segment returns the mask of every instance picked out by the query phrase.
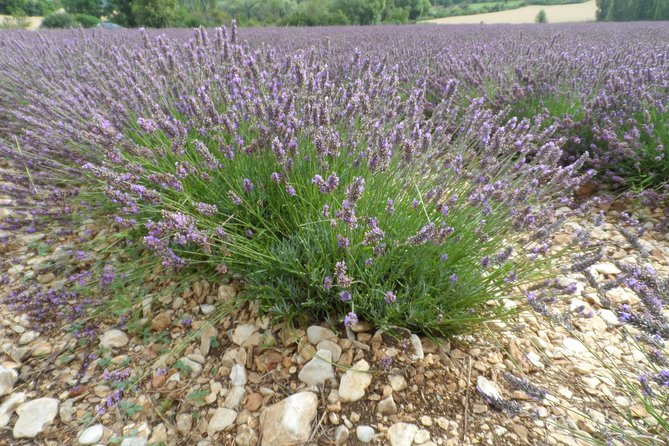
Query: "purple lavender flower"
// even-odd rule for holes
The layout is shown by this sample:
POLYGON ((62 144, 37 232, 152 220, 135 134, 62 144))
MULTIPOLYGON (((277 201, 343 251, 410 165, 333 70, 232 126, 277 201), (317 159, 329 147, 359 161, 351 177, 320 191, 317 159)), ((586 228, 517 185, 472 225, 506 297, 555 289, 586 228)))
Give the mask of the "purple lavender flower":
POLYGON ((244 192, 248 193, 254 190, 254 184, 247 178, 243 180, 243 188, 244 192))
POLYGON ((393 303, 395 302, 397 298, 396 294, 392 291, 387 291, 384 296, 384 301, 389 304, 393 303))
POLYGON ((356 313, 352 311, 348 313, 344 319, 344 325, 348 327, 350 327, 358 323, 358 317, 356 313))
POLYGON ((457 282, 459 277, 458 276, 458 275, 454 273, 450 277, 450 282, 453 284, 457 282))
POLYGON ((348 291, 342 291, 340 294, 340 300, 343 302, 347 302, 351 300, 352 298, 351 293, 348 291))

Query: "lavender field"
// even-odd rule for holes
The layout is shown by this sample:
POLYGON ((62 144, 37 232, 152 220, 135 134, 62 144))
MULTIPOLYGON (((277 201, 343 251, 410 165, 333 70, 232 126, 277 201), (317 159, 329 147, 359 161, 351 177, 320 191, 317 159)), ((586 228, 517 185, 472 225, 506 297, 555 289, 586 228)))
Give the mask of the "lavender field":
POLYGON ((0 31, 0 239, 3 361, 0 365, 0 443, 161 445, 416 444, 585 444, 646 445, 669 444, 669 362, 666 344, 669 336, 669 46, 669 25, 657 23, 490 26, 406 26, 159 30, 0 31))

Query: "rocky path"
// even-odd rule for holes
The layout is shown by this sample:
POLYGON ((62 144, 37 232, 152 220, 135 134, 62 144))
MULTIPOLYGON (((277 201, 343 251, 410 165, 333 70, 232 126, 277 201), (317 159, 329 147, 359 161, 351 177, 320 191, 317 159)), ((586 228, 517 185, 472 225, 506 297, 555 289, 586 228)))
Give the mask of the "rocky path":
MULTIPOLYGON (((606 429, 621 420, 621 409, 639 418, 647 417, 644 408, 621 393, 606 360, 633 379, 645 357, 629 343, 622 341, 617 315, 603 306, 599 295, 580 273, 560 277, 577 288, 572 298, 556 303, 553 312, 579 314, 567 328, 539 315, 526 313, 510 323, 494 322, 479 334, 438 342, 399 330, 392 338, 361 323, 346 331, 340 326, 312 325, 303 330, 283 324, 271 324, 250 305, 210 327, 206 316, 239 291, 236 282, 215 286, 203 281, 159 308, 148 305, 143 310, 144 332, 119 324, 99 327, 90 346, 80 349, 82 334, 59 325, 35 324, 17 307, 0 309, 0 445, 199 445, 277 446, 291 444, 389 444, 394 446, 482 444, 489 445, 578 445, 607 437, 606 429), (200 336, 185 347, 174 364, 165 365, 166 354, 193 329, 202 329, 200 336), (536 399, 503 377, 506 371, 548 392, 536 399), (607 360, 598 359, 605 351, 607 360)), ((54 301, 67 280, 57 264, 72 261, 73 238, 92 228, 87 224, 64 236, 52 227, 29 232, 2 233, 2 302, 28 288, 33 300, 54 301)), ((642 240, 656 269, 669 276, 669 235, 650 229, 642 240)), ((609 258, 635 262, 624 239, 609 222, 592 230, 594 237, 606 241, 609 258)), ((602 280, 613 278, 621 271, 608 260, 591 266, 591 272, 602 280)), ((607 297, 616 303, 639 304, 636 295, 621 287, 609 290, 607 297)), ((576 231, 591 223, 572 219, 554 237, 566 244, 576 231)), ((639 214, 652 227, 667 215, 659 209, 640 209, 639 214)), ((0 217, 13 218, 12 199, 1 198, 0 217)), ((607 217, 614 218, 617 210, 606 208, 607 217)))

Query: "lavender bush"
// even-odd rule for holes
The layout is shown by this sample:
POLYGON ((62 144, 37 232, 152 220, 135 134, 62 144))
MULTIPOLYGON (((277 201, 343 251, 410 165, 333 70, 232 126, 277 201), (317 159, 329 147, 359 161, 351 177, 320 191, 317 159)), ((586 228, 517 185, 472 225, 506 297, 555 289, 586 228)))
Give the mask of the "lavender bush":
POLYGON ((578 172, 586 157, 564 167, 555 125, 545 125, 539 120, 508 119, 488 108, 484 99, 463 106, 458 88, 452 84, 436 101, 427 82, 418 81, 409 89, 399 68, 357 53, 331 70, 318 50, 279 54, 271 47, 255 49, 240 43, 234 30, 198 31, 187 41, 133 31, 125 46, 96 33, 54 33, 9 44, 16 50, 29 43, 41 61, 27 61, 21 69, 3 69, 3 150, 34 172, 32 181, 54 188, 69 175, 68 185, 80 187, 78 200, 89 215, 113 224, 121 237, 157 255, 165 269, 223 275, 239 272, 249 286, 246 296, 260 302, 261 309, 277 316, 332 316, 348 324, 364 319, 379 326, 398 325, 433 334, 453 334, 509 312, 496 297, 513 297, 515 286, 542 278, 548 273, 547 240, 558 208, 570 205, 571 192, 585 179, 578 172))

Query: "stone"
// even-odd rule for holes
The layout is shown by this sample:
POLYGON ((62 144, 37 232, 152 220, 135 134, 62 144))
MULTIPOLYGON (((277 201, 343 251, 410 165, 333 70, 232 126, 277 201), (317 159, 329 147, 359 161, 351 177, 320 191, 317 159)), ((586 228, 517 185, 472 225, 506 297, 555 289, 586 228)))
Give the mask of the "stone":
POLYGON ((339 425, 335 430, 334 438, 336 446, 341 446, 347 444, 347 442, 350 432, 349 434, 349 429, 344 425, 339 425))
POLYGON ((317 345, 321 342, 327 340, 331 340, 336 338, 336 334, 331 330, 327 328, 315 325, 313 325, 307 328, 307 335, 309 343, 313 345, 317 345))
POLYGON ((203 369, 201 364, 193 360, 186 357, 180 358, 180 362, 190 370, 188 377, 194 378, 200 375, 203 369))
POLYGON ((602 274, 606 274, 613 275, 620 274, 621 272, 617 267, 617 266, 610 262, 603 262, 605 263, 596 264, 592 267, 599 273, 602 274))
POLYGON ((424 353, 422 343, 420 339, 416 334, 412 334, 410 338, 411 343, 414 351, 409 357, 414 361, 416 361, 424 359, 424 353))
POLYGON ((128 438, 124 438, 120 446, 146 446, 148 442, 149 441, 145 438, 141 437, 130 437, 128 438))
POLYGON ((66 423, 70 423, 72 420, 73 407, 73 403, 72 399, 68 399, 61 404, 59 408, 59 413, 60 421, 66 423))
POLYGON ((17 408, 27 400, 26 394, 22 392, 18 392, 12 394, 6 398, 0 406, 0 428, 4 427, 8 424, 10 420, 12 415, 17 408))
POLYGON ((331 363, 332 359, 332 354, 330 350, 319 350, 316 354, 300 371, 298 375, 299 380, 310 386, 314 386, 323 385, 326 381, 335 377, 334 370, 331 363))
POLYGON ((192 425, 192 416, 189 414, 178 414, 176 417, 176 430, 185 435, 191 431, 192 425))
POLYGON ((424 429, 420 429, 415 435, 413 440, 414 444, 419 445, 427 443, 430 439, 430 432, 424 429))
POLYGON ((236 327, 233 333, 232 338, 232 342, 240 346, 246 341, 255 333, 259 330, 254 324, 241 324, 236 327))
POLYGON ((397 413, 397 407, 392 395, 389 395, 388 397, 382 400, 378 403, 376 411, 382 415, 391 415, 397 413))
POLYGON ((44 431, 46 427, 52 424, 58 412, 59 401, 54 398, 40 398, 25 403, 18 407, 16 411, 19 416, 13 430, 13 435, 15 439, 24 438, 33 438, 44 431))
POLYGON ((173 313, 172 311, 164 311, 155 316, 151 321, 151 325, 152 331, 158 332, 162 332, 170 327, 173 313))
POLYGON ((98 443, 102 438, 104 434, 104 426, 101 424, 97 424, 87 428, 79 434, 77 440, 80 445, 92 445, 98 443))
POLYGON ((389 375, 388 380, 391 387, 394 392, 398 392, 403 390, 407 387, 407 383, 404 377, 400 375, 389 375))
POLYGON ((366 388, 371 384, 372 379, 372 375, 368 372, 370 368, 369 364, 363 359, 357 362, 348 370, 342 376, 338 391, 339 396, 341 400, 349 402, 354 402, 359 400, 364 397, 366 388))
POLYGON ((200 342, 200 352, 205 356, 209 354, 211 347, 212 339, 216 339, 218 335, 218 332, 215 327, 211 326, 207 326, 203 331, 201 335, 200 342))
POLYGON ((10 393, 12 389, 18 378, 18 374, 16 370, 0 366, 0 396, 10 393))
POLYGON ((391 446, 410 446, 413 444, 414 438, 418 431, 419 430, 417 426, 409 423, 400 422, 392 425, 388 430, 388 435, 391 446))
POLYGON ((209 422, 207 429, 207 433, 210 438, 216 433, 224 430, 228 427, 232 425, 235 421, 237 417, 238 413, 234 410, 226 408, 217 408, 209 422))
POLYGON ((247 401, 245 406, 248 411, 253 412, 257 411, 261 406, 263 402, 263 395, 259 393, 252 393, 247 397, 247 401))
POLYGON ((227 393, 224 403, 224 407, 231 409, 236 409, 240 405, 242 400, 246 394, 246 389, 242 386, 235 386, 227 393))
POLYGON ((477 390, 482 394, 487 397, 491 399, 499 399, 499 400, 503 399, 501 393, 497 387, 494 383, 483 376, 479 375, 477 379, 477 390))
POLYGON ((342 348, 336 343, 329 340, 325 340, 320 342, 317 346, 317 350, 329 350, 332 356, 331 359, 333 362, 337 362, 340 358, 342 353, 342 348))
POLYGON ((581 342, 576 339, 572 338, 565 338, 563 341, 563 345, 569 352, 578 354, 579 353, 584 353, 588 351, 588 350, 581 342))
POLYGON ((600 309, 598 312, 599 317, 608 325, 613 327, 621 325, 621 323, 617 316, 616 316, 614 312, 608 309, 600 309))
POLYGON ((168 434, 167 429, 164 423, 160 423, 153 429, 152 434, 148 441, 150 445, 151 444, 167 443, 168 434))
POLYGON ((38 338, 39 334, 36 332, 31 330, 24 333, 19 337, 18 344, 21 345, 25 345, 30 343, 36 339, 38 338))
POLYGON ((239 364, 235 364, 232 368, 230 374, 230 378, 232 386, 242 386, 246 385, 247 381, 246 372, 244 366, 239 364))
POLYGON ((235 438, 235 445, 240 446, 256 446, 258 442, 258 438, 255 430, 251 427, 247 425, 238 426, 235 438))
POLYGON ((432 418, 430 416, 424 415, 426 416, 421 416, 420 421, 423 426, 428 427, 432 426, 433 422, 432 418))
POLYGON ((375 433, 374 429, 370 426, 365 425, 361 425, 356 428, 356 436, 359 441, 363 443, 368 443, 372 441, 374 437, 375 433))
POLYGON ((216 308, 214 305, 210 304, 204 304, 200 305, 200 307, 201 312, 205 315, 208 315, 214 312, 216 308))
POLYGON ((108 348, 115 348, 122 347, 128 344, 129 340, 128 336, 122 331, 118 329, 111 329, 104 333, 100 338, 100 343, 101 347, 108 348))
POLYGON ((262 439, 261 446, 283 446, 287 444, 297 444, 306 443, 310 437, 312 423, 316 416, 318 405, 318 398, 313 392, 299 392, 271 406, 263 411, 260 418, 262 433, 262 439))
POLYGON ((525 443, 529 443, 529 431, 524 425, 518 424, 513 424, 511 427, 514 433, 519 437, 521 441, 525 443))

